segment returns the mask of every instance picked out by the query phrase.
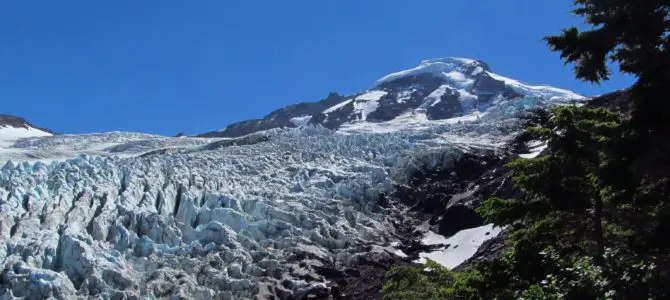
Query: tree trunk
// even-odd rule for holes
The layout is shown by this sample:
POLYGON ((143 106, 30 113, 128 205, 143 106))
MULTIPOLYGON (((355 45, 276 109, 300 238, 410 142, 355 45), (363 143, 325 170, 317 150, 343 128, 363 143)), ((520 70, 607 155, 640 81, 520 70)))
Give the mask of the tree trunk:
POLYGON ((595 203, 594 222, 594 230, 597 248, 596 250, 596 254, 594 258, 594 262, 598 265, 602 266, 604 261, 604 252, 605 244, 604 240, 602 224, 602 219, 603 203, 602 199, 600 195, 596 195, 595 203))

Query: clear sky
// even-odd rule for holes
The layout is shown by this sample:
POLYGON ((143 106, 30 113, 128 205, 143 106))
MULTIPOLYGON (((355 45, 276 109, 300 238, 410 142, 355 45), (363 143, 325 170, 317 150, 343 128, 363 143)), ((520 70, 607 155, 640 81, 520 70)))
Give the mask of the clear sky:
POLYGON ((380 76, 417 65, 421 60, 449 56, 469 57, 486 61, 496 73, 531 83, 546 83, 592 96, 631 85, 633 78, 615 75, 612 81, 596 86, 576 81, 570 69, 564 66, 557 53, 551 53, 540 38, 581 21, 569 13, 572 0, 350 0, 180 1, 174 0, 54 1, 0 0, 0 112, 22 116, 40 126, 64 133, 82 133, 121 130, 173 135, 179 132, 194 134, 223 128, 231 122, 263 116, 273 110, 293 103, 319 100, 332 91, 347 95, 368 88, 380 76))

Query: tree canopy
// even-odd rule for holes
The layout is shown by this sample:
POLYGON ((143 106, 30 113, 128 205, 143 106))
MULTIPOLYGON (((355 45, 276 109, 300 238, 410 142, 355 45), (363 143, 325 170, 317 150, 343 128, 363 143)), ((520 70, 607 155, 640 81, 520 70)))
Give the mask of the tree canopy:
POLYGON ((576 78, 596 83, 609 79, 611 72, 607 64, 608 60, 618 64, 621 71, 635 75, 638 79, 633 88, 635 106, 634 121, 644 128, 662 128, 667 130, 670 113, 669 109, 670 83, 670 0, 574 0, 576 8, 573 12, 582 17, 590 28, 582 31, 576 27, 567 28, 559 35, 546 37, 546 40, 553 51, 557 51, 567 63, 575 63, 576 78))
POLYGON ((502 257, 478 263, 465 272, 451 272, 432 266, 436 273, 418 269, 392 270, 384 292, 390 299, 670 299, 670 189, 670 52, 670 0, 576 0, 574 13, 582 17, 590 28, 583 30, 574 27, 566 29, 559 35, 545 38, 552 50, 558 52, 567 63, 574 63, 576 78, 596 83, 609 79, 608 60, 618 65, 621 71, 635 75, 638 81, 629 89, 634 112, 631 117, 599 108, 565 106, 554 109, 548 122, 544 126, 528 128, 528 135, 547 144, 547 152, 540 157, 517 160, 509 164, 514 174, 514 182, 523 192, 520 197, 487 199, 477 210, 486 220, 509 230, 508 248, 502 257), (412 275, 402 282, 398 274, 412 275))

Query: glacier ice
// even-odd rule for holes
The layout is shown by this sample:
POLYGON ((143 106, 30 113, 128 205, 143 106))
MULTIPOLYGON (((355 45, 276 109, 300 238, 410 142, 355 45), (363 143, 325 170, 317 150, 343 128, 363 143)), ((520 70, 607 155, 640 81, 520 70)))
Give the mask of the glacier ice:
MULTIPOLYGON (((409 110, 388 121, 366 122, 366 117, 388 93, 375 88, 325 110, 331 113, 352 102, 363 119, 345 123, 336 131, 309 124, 311 116, 305 115, 290 119, 297 128, 276 128, 237 138, 173 138, 137 133, 114 132, 82 135, 63 135, 19 138, 0 146, 0 298, 61 299, 96 297, 105 299, 144 298, 240 299, 273 295, 279 298, 302 297, 315 290, 324 290, 328 282, 316 269, 326 266, 338 268, 354 267, 370 245, 377 255, 401 255, 391 247, 398 239, 391 221, 401 210, 394 207, 379 207, 376 197, 405 182, 414 169, 448 163, 464 152, 502 148, 523 126, 519 118, 528 109, 583 98, 568 91, 542 86, 531 86, 496 76, 521 93, 515 98, 495 97, 478 107, 471 106, 470 77, 490 71, 486 64, 472 60, 454 58, 425 61, 420 67, 383 77, 377 84, 431 71, 445 79, 445 88, 455 92, 469 113, 448 119, 430 120, 419 110, 409 110)), ((451 253, 448 264, 464 259, 478 243, 471 243, 466 252, 451 253)), ((390 101, 400 103, 408 101, 413 92, 411 85, 390 101)), ((440 96, 425 94, 426 107, 440 100, 440 96)))
POLYGON ((182 138, 133 138, 117 133, 109 134, 117 137, 87 136, 60 136, 24 142, 26 148, 72 148, 84 138, 109 142, 117 138, 123 141, 107 148, 106 155, 80 155, 71 159, 43 162, 6 163, 0 172, 0 241, 0 260, 4 267, 5 286, 16 298, 26 294, 25 287, 62 299, 75 295, 158 297, 175 294, 204 299, 228 296, 250 297, 270 287, 282 287, 282 281, 289 280, 293 295, 321 286, 324 280, 311 269, 315 263, 354 266, 362 244, 388 245, 396 240, 389 221, 390 214, 378 208, 374 201, 379 193, 390 190, 393 184, 402 181, 411 169, 427 163, 436 164, 443 153, 460 153, 470 147, 492 147, 518 129, 518 121, 510 120, 479 120, 468 123, 436 123, 422 130, 373 133, 338 132, 316 127, 271 130, 240 139, 190 141, 182 138), (480 138, 469 145, 468 136, 480 138), (148 151, 156 147, 174 151, 148 151))

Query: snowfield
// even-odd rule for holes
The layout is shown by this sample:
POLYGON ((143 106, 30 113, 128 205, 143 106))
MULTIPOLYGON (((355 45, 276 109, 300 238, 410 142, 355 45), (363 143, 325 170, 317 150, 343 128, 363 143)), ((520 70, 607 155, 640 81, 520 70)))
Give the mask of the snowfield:
POLYGON ((502 229, 498 227, 495 227, 491 224, 479 227, 463 230, 448 238, 442 236, 429 231, 425 235, 423 241, 424 245, 442 245, 443 248, 435 251, 420 253, 420 259, 415 262, 425 263, 427 258, 434 261, 448 268, 453 268, 461 264, 474 255, 479 247, 486 241, 498 235, 502 229))
POLYGON ((4 144, 14 142, 20 139, 36 137, 50 136, 53 134, 34 128, 30 127, 26 128, 21 128, 6 126, 0 126, 0 143, 4 144))
MULTIPOLYGON (((338 131, 308 124, 310 115, 292 119, 297 128, 277 128, 233 139, 173 138, 142 134, 117 132, 83 135, 32 136, 0 135, 6 142, 0 145, 0 264, 3 268, 0 300, 14 297, 70 299, 96 297, 103 299, 139 298, 248 299, 255 297, 301 298, 314 291, 326 289, 327 280, 317 272, 320 267, 353 268, 370 245, 385 255, 402 255, 390 246, 398 241, 391 222, 393 208, 380 208, 376 201, 381 192, 390 192, 394 184, 403 183, 411 172, 424 165, 445 164, 444 153, 456 157, 463 152, 500 148, 521 130, 520 117, 525 109, 569 100, 544 91, 532 93, 513 100, 498 101, 472 114, 444 120, 429 120, 421 112, 409 111, 390 121, 374 123, 363 122, 386 92, 372 91, 351 100, 363 114, 363 120, 346 123, 338 131)), ((467 259, 486 238, 498 234, 494 228, 484 227, 461 232, 446 240, 453 245, 444 251, 426 254, 450 267, 467 259)), ((443 73, 445 64, 454 64, 453 60, 426 61, 423 69, 443 73)), ((420 72, 420 67, 388 76, 383 81, 420 72)), ((469 84, 453 73, 446 79, 469 84)), ((474 64, 478 62, 457 58, 456 62, 474 64)), ((331 113, 344 105, 338 104, 325 111, 331 113)), ((472 72, 484 72, 477 64, 472 72)))

